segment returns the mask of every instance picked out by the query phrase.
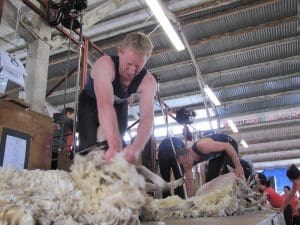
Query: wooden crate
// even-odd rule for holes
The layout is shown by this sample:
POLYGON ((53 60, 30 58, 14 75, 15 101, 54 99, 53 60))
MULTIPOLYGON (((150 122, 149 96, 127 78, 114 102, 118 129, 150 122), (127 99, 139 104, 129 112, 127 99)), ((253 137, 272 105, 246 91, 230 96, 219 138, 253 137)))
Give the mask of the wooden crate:
POLYGON ((25 133, 31 136, 32 138, 30 145, 28 161, 28 169, 51 169, 51 159, 52 157, 51 146, 53 134, 53 123, 51 118, 31 110, 25 105, 17 101, 11 100, 13 99, 7 100, 0 99, 0 144, 1 140, 3 128, 9 128, 21 132, 25 133))

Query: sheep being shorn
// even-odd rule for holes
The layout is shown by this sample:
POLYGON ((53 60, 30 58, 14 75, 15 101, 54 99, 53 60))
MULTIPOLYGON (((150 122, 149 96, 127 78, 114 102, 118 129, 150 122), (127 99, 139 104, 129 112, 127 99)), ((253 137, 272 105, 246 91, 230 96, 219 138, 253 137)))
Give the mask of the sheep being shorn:
POLYGON ((96 151, 84 156, 75 156, 75 162, 70 173, 57 170, 53 171, 27 170, 0 169, 0 224, 48 224, 58 225, 79 224, 139 224, 139 212, 145 200, 144 193, 145 182, 143 177, 138 174, 134 166, 130 165, 123 159, 122 155, 118 155, 108 163, 103 160, 101 151, 96 151))
POLYGON ((166 199, 162 199, 154 200, 150 208, 145 207, 145 209, 148 213, 146 219, 152 219, 156 217, 160 219, 173 218, 202 217, 221 216, 235 215, 242 214, 249 209, 254 210, 258 210, 256 199, 257 198, 256 194, 248 187, 247 183, 239 178, 233 173, 229 173, 218 177, 200 187, 195 196, 185 200, 181 199, 177 196, 173 196, 166 199), (252 204, 248 201, 245 199, 252 199, 252 204), (148 211, 156 213, 151 215, 148 211), (157 209, 154 211, 153 208, 157 209))
MULTIPOLYGON (((109 162, 102 160, 102 151, 94 151, 85 156, 76 155, 70 174, 64 171, 54 170, 45 171, 37 170, 26 170, 0 169, 0 224, 31 225, 35 224, 48 225, 74 225, 78 224, 89 225, 97 224, 106 225, 118 224, 131 225, 140 224, 139 215, 144 219, 159 220, 167 218, 176 218, 210 216, 222 216, 239 214, 243 213, 245 205, 242 200, 251 196, 251 190, 249 191, 245 182, 241 181, 232 173, 221 176, 201 187, 197 195, 187 200, 174 197, 166 199, 156 200, 146 195, 144 177, 139 174, 134 166, 128 164, 121 154, 118 155, 109 162)), ((139 172, 146 176, 152 176, 151 181, 158 181, 156 186, 161 188, 166 185, 159 179, 153 178, 153 174, 139 168, 139 172)))
POLYGON ((143 177, 137 173, 135 166, 128 164, 121 154, 112 159, 110 163, 106 163, 102 158, 102 154, 97 151, 89 153, 86 157, 77 157, 74 164, 71 168, 71 172, 70 174, 76 183, 77 188, 81 190, 84 197, 84 210, 93 216, 89 218, 89 224, 102 224, 101 221, 106 222, 104 224, 139 224, 139 215, 140 209, 145 202, 145 182, 143 177))

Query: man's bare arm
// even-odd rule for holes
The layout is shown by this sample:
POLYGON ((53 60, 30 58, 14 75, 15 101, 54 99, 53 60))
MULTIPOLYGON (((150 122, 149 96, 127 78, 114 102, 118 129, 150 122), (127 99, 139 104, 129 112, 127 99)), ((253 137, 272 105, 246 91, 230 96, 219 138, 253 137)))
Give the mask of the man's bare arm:
POLYGON ((144 147, 150 136, 152 132, 153 123, 154 117, 154 98, 156 94, 157 90, 157 85, 155 80, 153 76, 149 74, 147 74, 143 81, 141 85, 141 91, 139 92, 140 98, 139 106, 140 116, 140 122, 137 129, 137 135, 133 144, 137 146, 138 149, 142 150, 144 147))
POLYGON ((230 143, 224 142, 215 141, 209 138, 205 138, 200 141, 198 141, 197 146, 202 152, 207 154, 213 152, 219 152, 225 150, 232 160, 233 163, 235 167, 235 171, 236 175, 240 177, 244 177, 244 172, 239 160, 239 158, 235 150, 230 143))
POLYGON ((265 205, 268 199, 268 193, 264 192, 262 198, 260 199, 260 203, 261 205, 265 205))
MULTIPOLYGON (((97 104, 99 123, 100 123, 109 146, 109 153, 121 151, 122 147, 121 141, 119 135, 119 131, 118 127, 117 118, 113 104, 114 104, 114 98, 112 82, 115 76, 114 66, 112 61, 109 56, 104 56, 97 60, 97 61, 93 67, 91 72, 94 80, 94 88, 97 100, 97 104)), ((108 160, 112 155, 106 154, 108 160)))
POLYGON ((157 88, 157 84, 154 78, 149 72, 144 78, 138 90, 138 92, 140 99, 139 103, 140 117, 140 121, 137 130, 137 134, 135 138, 133 143, 125 148, 126 159, 130 162, 134 163, 145 146, 150 137, 152 131, 154 115, 154 98, 156 94, 157 88))
POLYGON ((192 165, 187 165, 183 164, 184 169, 185 173, 185 175, 184 173, 185 179, 186 191, 188 196, 186 197, 192 197, 194 195, 193 184, 193 180, 192 165))

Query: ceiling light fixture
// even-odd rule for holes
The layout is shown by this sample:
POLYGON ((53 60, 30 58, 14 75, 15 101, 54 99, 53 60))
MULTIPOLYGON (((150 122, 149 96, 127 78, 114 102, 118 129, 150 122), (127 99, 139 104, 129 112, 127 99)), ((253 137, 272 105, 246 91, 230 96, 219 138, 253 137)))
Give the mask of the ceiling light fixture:
POLYGON ((206 85, 205 84, 204 91, 209 98, 215 106, 220 106, 221 104, 219 100, 215 94, 211 89, 211 88, 206 85))
POLYGON ((171 24, 160 4, 158 1, 159 0, 145 0, 147 4, 164 30, 170 40, 174 46, 177 50, 178 51, 184 50, 185 48, 180 38, 171 24))
POLYGON ((238 133, 238 130, 236 126, 232 120, 228 120, 227 122, 230 127, 234 133, 238 133))
POLYGON ((241 142, 242 146, 246 148, 248 148, 248 145, 245 140, 242 139, 241 142))

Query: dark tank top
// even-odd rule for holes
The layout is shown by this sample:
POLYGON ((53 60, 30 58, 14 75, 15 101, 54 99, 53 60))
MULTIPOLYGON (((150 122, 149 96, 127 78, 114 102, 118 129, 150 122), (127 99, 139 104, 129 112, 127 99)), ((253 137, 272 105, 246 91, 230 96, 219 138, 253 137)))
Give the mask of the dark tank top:
MULTIPOLYGON (((218 152, 214 152, 206 154, 201 152, 201 149, 198 149, 196 144, 199 140, 193 144, 192 149, 199 157, 201 159, 193 164, 195 164, 217 157, 223 153, 225 151, 218 152)), ((205 138, 210 138, 215 141, 224 142, 230 143, 238 153, 237 145, 236 141, 231 137, 225 134, 214 134, 204 137, 205 138)))
MULTIPOLYGON (((125 134, 127 126, 128 114, 128 104, 127 99, 131 94, 136 93, 139 86, 144 77, 147 73, 147 71, 144 67, 140 72, 140 73, 136 75, 129 85, 126 91, 125 92, 122 88, 120 79, 119 66, 119 57, 117 56, 110 56, 114 64, 115 70, 115 77, 112 83, 115 101, 114 102, 114 106, 116 113, 118 122, 119 130, 122 137, 125 134)), ((84 90, 85 93, 92 98, 96 99, 96 97, 94 89, 94 81, 91 76, 89 76, 86 84, 84 90)))
MULTIPOLYGON (((147 73, 147 69, 143 68, 138 75, 136 75, 129 85, 126 91, 123 90, 121 86, 119 68, 119 57, 117 56, 110 56, 114 64, 115 68, 115 77, 112 83, 115 97, 115 103, 117 104, 127 100, 127 99, 131 94, 136 93, 139 86, 144 77, 147 73)), ((90 97, 95 98, 96 98, 94 88, 94 81, 92 77, 88 76, 87 82, 85 86, 84 90, 90 97)))

